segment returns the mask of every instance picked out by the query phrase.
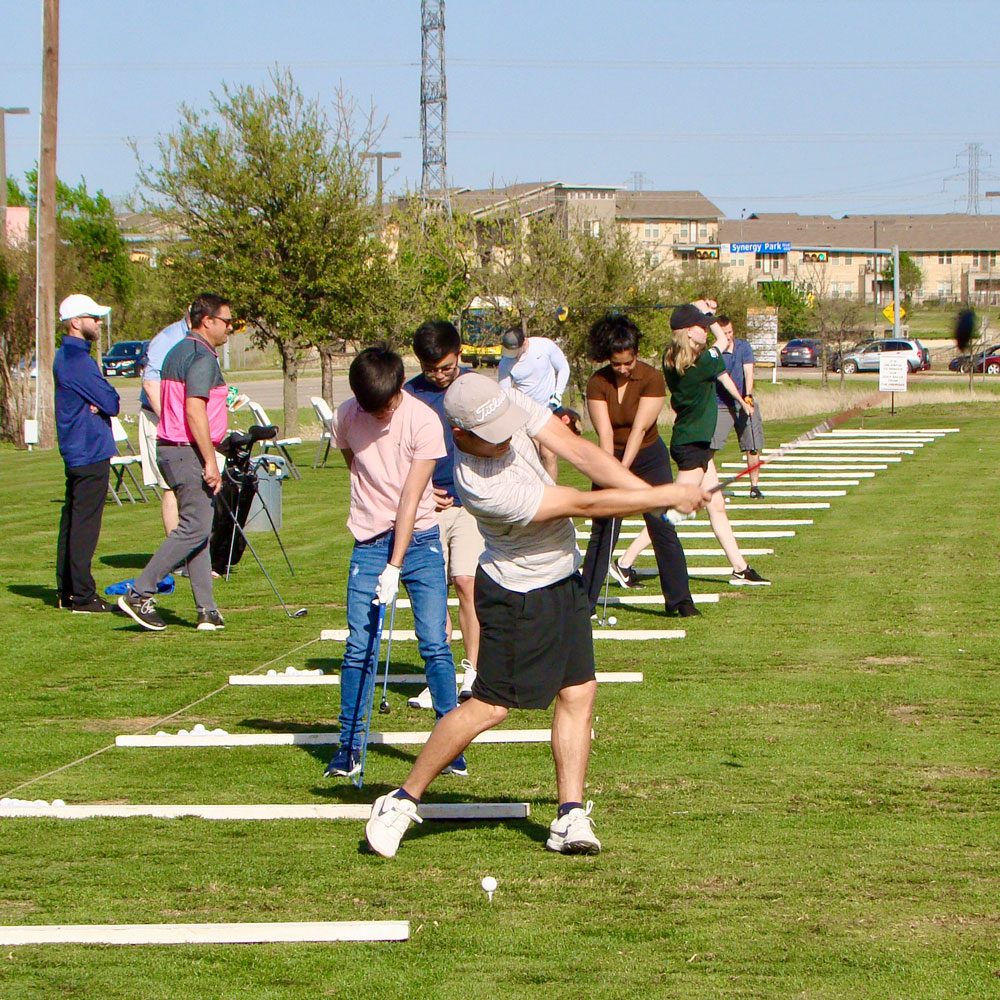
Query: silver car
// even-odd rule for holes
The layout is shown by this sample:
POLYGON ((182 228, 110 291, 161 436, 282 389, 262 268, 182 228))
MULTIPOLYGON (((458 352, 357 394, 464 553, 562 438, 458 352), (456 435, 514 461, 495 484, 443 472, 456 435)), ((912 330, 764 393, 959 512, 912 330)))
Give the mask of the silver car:
POLYGON ((840 363, 845 374, 853 374, 859 371, 878 371, 880 355, 884 352, 894 352, 895 356, 905 357, 911 373, 929 367, 928 353, 918 340, 910 339, 885 339, 874 341, 844 355, 840 363))

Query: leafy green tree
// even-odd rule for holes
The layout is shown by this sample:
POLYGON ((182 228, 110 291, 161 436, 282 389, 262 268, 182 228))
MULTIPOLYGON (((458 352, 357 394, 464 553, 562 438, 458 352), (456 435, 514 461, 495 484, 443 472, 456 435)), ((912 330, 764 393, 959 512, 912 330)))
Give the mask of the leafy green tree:
POLYGON ((799 286, 784 282, 768 282, 758 285, 758 290, 765 304, 776 306, 778 311, 779 335, 784 338, 792 337, 810 332, 812 322, 809 292, 799 286))
POLYGON ((264 88, 223 86, 207 112, 182 107, 179 127, 158 143, 159 165, 140 167, 140 180, 160 202, 146 205, 183 235, 172 265, 192 290, 214 289, 232 299, 234 314, 244 319, 258 345, 274 344, 280 353, 284 378, 284 433, 295 434, 298 426, 297 378, 303 350, 338 336, 371 311, 386 251, 378 237, 374 209, 367 201, 367 174, 359 159, 380 134, 371 114, 359 131, 353 131, 354 107, 339 91, 334 124, 316 100, 306 100, 288 72, 274 71, 264 88))
MULTIPOLYGON (((907 299, 922 287, 923 279, 921 269, 907 253, 901 251, 899 255, 900 265, 900 274, 899 278, 900 290, 907 299)), ((888 256, 881 272, 882 279, 891 283, 894 279, 894 271, 893 258, 888 256)))

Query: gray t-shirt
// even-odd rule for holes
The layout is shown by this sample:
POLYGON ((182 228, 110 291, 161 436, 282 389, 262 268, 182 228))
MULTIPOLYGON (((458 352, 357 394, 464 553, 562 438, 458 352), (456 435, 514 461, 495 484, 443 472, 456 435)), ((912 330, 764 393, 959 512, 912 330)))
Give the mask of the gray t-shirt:
POLYGON ((486 546, 479 560, 483 571, 495 582, 506 589, 521 593, 541 588, 569 577, 578 569, 581 561, 572 520, 566 517, 532 524, 532 519, 539 508, 545 487, 554 485, 542 466, 530 435, 539 433, 552 415, 550 410, 514 389, 505 389, 513 402, 529 414, 528 423, 513 435, 509 450, 500 458, 486 459, 455 450, 455 485, 464 505, 476 519, 486 546))

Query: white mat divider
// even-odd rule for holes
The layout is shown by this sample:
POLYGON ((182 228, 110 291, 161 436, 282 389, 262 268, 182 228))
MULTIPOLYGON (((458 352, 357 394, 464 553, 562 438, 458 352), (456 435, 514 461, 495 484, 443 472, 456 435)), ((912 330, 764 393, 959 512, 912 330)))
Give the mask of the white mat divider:
MULTIPOLYGON (((843 478, 831 479, 818 481, 812 480, 801 480, 793 478, 784 479, 766 480, 761 484, 761 492, 775 488, 837 487, 856 486, 860 485, 859 479, 843 478)), ((748 480, 743 480, 744 484, 748 486, 748 480)), ((726 487, 727 492, 731 487, 726 487)))
MULTIPOLYGON (((727 555, 722 548, 702 549, 692 549, 684 548, 685 558, 719 558, 727 555)), ((744 556, 766 556, 774 554, 774 548, 745 548, 741 547, 741 551, 744 556)), ((651 548, 640 551, 639 555, 643 557, 651 557, 655 555, 655 551, 651 548)), ((617 558, 625 554, 626 549, 617 549, 614 554, 617 558)), ((789 532, 788 535, 794 535, 794 532, 789 532)))
MULTIPOLYGON (((740 530, 733 533, 737 539, 768 539, 794 537, 797 533, 793 530, 760 530, 744 531, 740 530)), ((715 538, 708 524, 698 525, 701 531, 687 530, 678 533, 678 537, 689 540, 696 539, 706 540, 715 538)))
MULTIPOLYGON (((654 634, 645 632, 637 633, 610 630, 610 631, 595 630, 593 634, 594 639, 611 639, 618 640, 660 638, 669 639, 684 638, 685 634, 683 630, 666 630, 661 633, 654 634)), ((345 641, 347 634, 347 629, 336 629, 334 630, 322 630, 320 640, 345 641)), ((393 642, 416 641, 416 632, 409 630, 395 630, 393 634, 393 642)))
MULTIPOLYGON (((648 595, 636 595, 608 596, 608 606, 649 605, 664 605, 664 599, 662 594, 650 594, 648 595)), ((719 603, 720 598, 719 594, 710 593, 708 594, 696 594, 691 597, 695 604, 719 603)), ((603 596, 600 603, 603 608, 603 596)))
MULTIPOLYGON (((337 686, 341 683, 339 674, 261 675, 254 675, 231 675, 228 682, 233 686, 337 686)), ((625 683, 642 681, 642 674, 633 672, 605 672, 597 671, 596 676, 598 683, 625 683)), ((389 673, 388 684, 426 684, 426 675, 422 673, 402 674, 389 673)), ((461 680, 461 675, 457 675, 456 683, 461 680)))
POLYGON ((781 502, 775 503, 756 501, 748 503, 737 503, 727 502, 726 507, 727 512, 736 510, 747 511, 773 510, 778 511, 797 510, 825 510, 831 507, 830 502, 781 502))
POLYGON ((825 468, 838 468, 842 465, 848 465, 863 468, 882 469, 887 464, 897 464, 903 461, 901 456, 881 456, 831 455, 819 452, 803 454, 792 454, 770 460, 769 467, 773 469, 780 469, 784 467, 825 468))
POLYGON ((0 926, 0 946, 55 944, 150 945, 209 944, 246 944, 261 943, 406 941, 410 935, 409 921, 318 921, 312 922, 238 923, 209 923, 0 926))
MULTIPOLYGON (((801 456, 813 456, 862 457, 876 457, 880 459, 884 456, 905 455, 911 456, 915 454, 914 448, 894 447, 850 447, 834 442, 829 447, 811 443, 796 448, 796 453, 801 456)), ((763 449, 764 454, 775 453, 779 449, 763 449)))
MULTIPOLYGON (((772 497, 793 498, 797 497, 806 498, 829 498, 846 496, 846 489, 832 490, 797 490, 778 488, 769 485, 767 496, 772 497)), ((734 497, 749 498, 749 489, 740 489, 733 487, 726 488, 726 494, 734 497)), ((759 508, 759 505, 751 505, 759 508)))
MULTIPOLYGON (((804 480, 817 481, 836 479, 843 477, 846 473, 855 478, 874 478, 876 472, 867 469, 862 471, 849 467, 845 469, 832 469, 821 471, 804 471, 800 466, 793 469, 769 470, 766 467, 760 470, 760 479, 765 480, 791 476, 804 480)), ((740 463, 722 463, 722 468, 737 469, 746 468, 740 463)))
MULTIPOLYGON (((211 734, 191 736, 167 735, 119 735, 114 744, 121 747, 166 748, 181 747, 206 747, 334 745, 340 742, 340 732, 308 732, 304 733, 211 734)), ((472 742, 485 744, 500 743, 542 743, 551 741, 550 729, 535 729, 527 730, 507 729, 488 731, 477 736, 472 742)), ((430 736, 430 731, 372 732, 369 736, 369 745, 423 745, 430 736)))
MULTIPOLYGON (((147 817, 163 819, 194 818, 215 821, 325 820, 367 820, 371 812, 371 804, 349 804, 304 803, 300 804, 118 804, 72 804, 61 806, 43 806, 0 807, 0 818, 52 818, 70 820, 97 818, 126 818, 147 817)), ((530 816, 530 804, 526 802, 503 802, 491 803, 474 802, 470 803, 421 803, 417 810, 423 819, 448 821, 465 820, 521 819, 530 816)))
POLYGON ((861 437, 886 435, 891 436, 905 436, 909 435, 943 437, 951 433, 958 433, 961 428, 946 428, 924 429, 916 428, 908 429, 898 428, 890 430, 864 429, 845 429, 841 428, 825 432, 817 436, 846 437, 861 437))

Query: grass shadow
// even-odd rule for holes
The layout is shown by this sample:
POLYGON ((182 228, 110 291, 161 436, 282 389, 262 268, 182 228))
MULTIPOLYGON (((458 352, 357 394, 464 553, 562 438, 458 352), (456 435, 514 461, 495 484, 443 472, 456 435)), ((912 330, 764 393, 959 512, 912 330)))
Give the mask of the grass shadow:
POLYGON ((58 608, 58 594, 55 586, 26 585, 12 584, 7 587, 8 592, 37 601, 53 608, 58 608))

